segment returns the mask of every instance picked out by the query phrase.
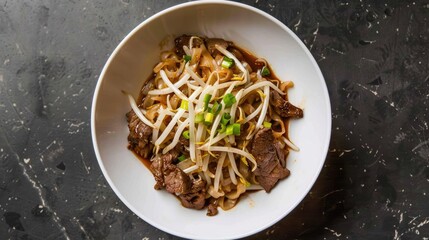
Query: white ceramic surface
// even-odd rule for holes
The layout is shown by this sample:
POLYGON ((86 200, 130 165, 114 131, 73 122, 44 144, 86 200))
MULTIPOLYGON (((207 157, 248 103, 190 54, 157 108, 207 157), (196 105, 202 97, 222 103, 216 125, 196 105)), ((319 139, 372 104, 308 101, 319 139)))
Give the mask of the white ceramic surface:
POLYGON ((92 110, 92 135, 95 152, 102 171, 110 185, 121 200, 135 213, 145 221, 162 230, 181 237, 200 239, 227 239, 244 237, 265 229, 280 220, 293 210, 306 195, 316 180, 324 163, 330 139, 331 125, 331 113, 329 97, 324 79, 315 61, 303 43, 286 27, 280 21, 261 11, 243 4, 224 1, 197 1, 176 6, 163 11, 144 21, 125 37, 108 60, 100 76, 94 95, 92 110), (269 195, 262 191, 256 192, 241 200, 235 208, 225 212, 221 210, 216 217, 206 217, 206 210, 200 211, 183 208, 175 197, 165 191, 156 191, 153 187, 155 182, 151 173, 127 148, 127 138, 128 132, 125 114, 131 109, 121 90, 128 91, 136 97, 143 82, 151 72, 153 66, 159 59, 161 41, 184 33, 218 37, 230 40, 259 56, 267 59, 279 77, 284 80, 292 80, 296 85, 289 93, 289 100, 304 109, 304 119, 293 120, 290 126, 290 137, 302 151, 289 154, 288 165, 292 176, 280 182, 269 195))

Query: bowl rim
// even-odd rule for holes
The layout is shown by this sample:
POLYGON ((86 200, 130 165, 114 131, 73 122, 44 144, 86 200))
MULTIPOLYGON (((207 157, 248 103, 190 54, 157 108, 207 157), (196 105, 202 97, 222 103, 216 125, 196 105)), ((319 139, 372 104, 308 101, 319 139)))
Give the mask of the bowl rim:
MULTIPOLYGON (((325 155, 324 159, 317 168, 317 172, 311 180, 306 190, 306 194, 301 197, 291 206, 290 210, 285 212, 278 217, 270 221, 266 224, 255 229, 239 233, 233 236, 228 236, 228 238, 243 238, 257 233, 275 224, 286 216, 298 206, 308 194, 318 178, 326 160, 327 155, 330 143, 332 128, 332 113, 329 95, 326 82, 320 69, 316 61, 310 51, 296 34, 278 19, 258 8, 242 3, 229 1, 209 0, 203 1, 196 1, 178 4, 167 8, 153 15, 140 23, 129 32, 120 42, 109 57, 105 64, 97 81, 91 107, 91 133, 94 150, 97 160, 104 177, 118 198, 134 213, 144 221, 156 228, 173 235, 186 238, 193 237, 167 228, 153 221, 135 209, 120 192, 111 179, 105 167, 101 158, 96 135, 95 118, 98 96, 100 88, 105 77, 106 72, 112 61, 120 50, 129 40, 133 35, 146 25, 165 14, 185 8, 197 5, 225 5, 242 8, 255 13, 261 15, 280 27, 280 28, 288 33, 298 44, 306 54, 314 68, 318 77, 322 80, 322 88, 328 114, 326 114, 326 129, 328 129, 323 148, 325 155)), ((207 237, 197 237, 200 239, 214 239, 207 237)))

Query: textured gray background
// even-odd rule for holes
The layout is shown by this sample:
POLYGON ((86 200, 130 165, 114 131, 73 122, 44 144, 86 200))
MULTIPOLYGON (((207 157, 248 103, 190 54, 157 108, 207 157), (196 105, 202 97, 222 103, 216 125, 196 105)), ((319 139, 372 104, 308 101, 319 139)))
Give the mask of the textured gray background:
MULTIPOLYGON (((265 11, 283 22, 299 36, 311 51, 321 68, 328 85, 333 111, 333 128, 331 144, 325 167, 312 191, 294 212, 271 228, 251 237, 251 239, 429 239, 429 129, 428 125, 429 75, 429 1, 311 0, 273 1, 249 0, 241 1, 265 11)), ((90 113, 92 96, 98 76, 109 55, 124 36, 140 22, 161 10, 184 1, 91 0, 87 1, 0 0, 0 239, 176 239, 139 219, 122 204, 107 184, 98 166, 92 147, 90 132, 90 113)))

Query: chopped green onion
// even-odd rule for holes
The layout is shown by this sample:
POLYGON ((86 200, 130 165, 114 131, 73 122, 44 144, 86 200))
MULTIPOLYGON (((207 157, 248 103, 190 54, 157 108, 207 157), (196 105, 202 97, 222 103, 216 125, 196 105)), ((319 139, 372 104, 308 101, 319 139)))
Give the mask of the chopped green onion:
POLYGON ((190 134, 188 130, 187 130, 183 132, 182 135, 185 139, 190 139, 190 134))
POLYGON ((225 56, 224 56, 223 60, 221 64, 222 67, 225 68, 229 69, 229 68, 233 66, 234 62, 233 59, 229 58, 225 56))
POLYGON ((180 108, 186 110, 188 110, 188 101, 186 100, 182 100, 181 103, 180 108))
POLYGON ((240 124, 236 123, 234 124, 228 125, 226 128, 226 134, 229 135, 240 135, 240 124))
POLYGON ((271 128, 272 123, 270 122, 264 121, 263 124, 264 127, 267 128, 271 128))
POLYGON ((194 119, 195 123, 202 123, 204 120, 204 113, 199 113, 195 115, 195 121, 194 119))
POLYGON ((187 158, 183 155, 182 155, 178 157, 178 159, 180 162, 185 160, 187 158))
POLYGON ((228 113, 224 113, 222 116, 221 120, 221 124, 223 125, 227 125, 231 118, 231 115, 228 113))
POLYGON ((191 56, 189 55, 184 55, 183 58, 185 61, 185 62, 189 62, 191 60, 191 56))
POLYGON ((234 95, 230 93, 226 94, 223 98, 223 102, 224 102, 226 107, 231 107, 236 101, 236 99, 234 95))
POLYGON ((261 70, 261 74, 262 76, 266 76, 270 75, 270 69, 269 71, 268 67, 264 66, 261 70))
POLYGON ((208 109, 208 105, 211 99, 212 95, 210 94, 206 94, 204 97, 203 102, 204 100, 204 111, 206 111, 208 109))
POLYGON ((220 133, 224 133, 226 130, 226 125, 222 124, 218 125, 220 126, 220 129, 219 127, 217 131, 220 133))
POLYGON ((222 108, 222 104, 220 104, 216 101, 213 105, 210 111, 212 113, 216 115, 220 112, 222 108))
POLYGON ((215 114, 208 112, 210 113, 206 113, 205 115, 204 122, 206 125, 211 125, 213 123, 214 115, 215 114))

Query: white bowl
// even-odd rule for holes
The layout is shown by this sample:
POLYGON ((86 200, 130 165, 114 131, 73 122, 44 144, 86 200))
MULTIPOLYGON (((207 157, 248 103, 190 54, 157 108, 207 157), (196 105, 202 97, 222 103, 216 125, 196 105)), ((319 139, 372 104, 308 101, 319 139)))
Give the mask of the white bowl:
POLYGON ((330 139, 331 125, 331 113, 329 97, 324 79, 318 66, 311 54, 295 34, 279 21, 262 11, 246 5, 227 1, 198 1, 178 5, 163 11, 146 20, 129 33, 115 50, 106 63, 98 81, 93 100, 91 125, 94 148, 101 169, 109 184, 117 195, 131 210, 145 221, 162 230, 181 237, 200 239, 227 239, 244 237, 258 232, 274 224, 283 218, 295 208, 307 194, 317 178, 324 163, 330 139), (268 194, 263 191, 252 193, 240 201, 236 207, 228 211, 220 211, 216 217, 207 217, 206 212, 184 208, 176 198, 165 191, 158 191, 153 188, 155 182, 151 173, 127 148, 127 140, 128 130, 125 115, 131 108, 121 90, 129 91, 136 97, 142 84, 151 72, 154 65, 159 59, 161 41, 184 33, 223 38, 229 40, 261 57, 267 59, 277 75, 284 80, 292 80, 296 85, 288 94, 292 103, 304 108, 304 119, 291 120, 290 137, 301 150, 290 154, 287 163, 292 175, 283 180, 268 194))

